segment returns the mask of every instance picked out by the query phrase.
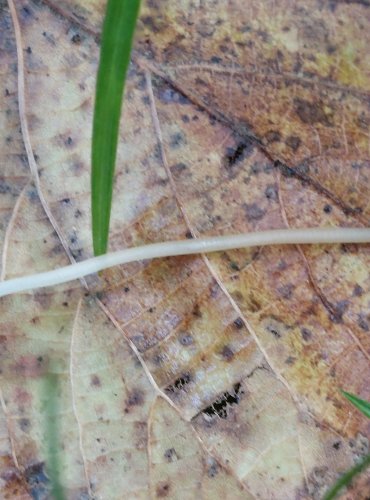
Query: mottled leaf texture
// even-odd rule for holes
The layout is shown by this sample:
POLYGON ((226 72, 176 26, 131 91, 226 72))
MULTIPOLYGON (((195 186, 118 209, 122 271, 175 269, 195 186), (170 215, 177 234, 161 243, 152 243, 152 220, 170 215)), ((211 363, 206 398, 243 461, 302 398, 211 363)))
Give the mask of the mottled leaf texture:
MULTIPOLYGON (((366 401, 370 400, 370 245, 323 245, 230 251, 217 254, 139 262, 107 271, 84 281, 0 299, 1 413, 0 497, 7 499, 47 498, 51 487, 46 464, 44 379, 51 374, 58 378, 59 472, 68 499, 239 498, 319 500, 340 475, 369 453, 369 421, 341 396, 340 387, 366 401)), ((272 228, 316 226, 369 226, 370 163, 369 158, 369 4, 364 1, 316 0, 218 0, 193 1, 147 0, 143 4, 127 83, 115 183, 110 246, 112 250, 150 242, 272 228)), ((1 275, 3 279, 57 267, 92 256, 89 192, 90 146, 94 87, 104 3, 99 0, 10 0, 19 24, 12 23, 8 3, 0 0, 0 213, 1 275), (24 74, 25 86, 17 88, 17 75, 24 74), (17 66, 17 48, 24 60, 17 66)), ((370 492, 370 474, 365 471, 340 498, 365 500, 370 492)))

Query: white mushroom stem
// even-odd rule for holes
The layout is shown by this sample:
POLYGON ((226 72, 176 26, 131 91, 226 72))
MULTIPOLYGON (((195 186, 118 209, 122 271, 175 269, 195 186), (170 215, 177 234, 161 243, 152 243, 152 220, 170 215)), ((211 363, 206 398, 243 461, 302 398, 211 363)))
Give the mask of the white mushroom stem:
POLYGON ((257 246, 288 244, 326 244, 349 243, 370 243, 370 228, 309 228, 307 229, 280 229, 243 234, 222 236, 157 243, 131 248, 91 258, 81 262, 50 271, 0 282, 0 297, 24 291, 66 283, 114 266, 140 260, 182 255, 205 253, 257 246))

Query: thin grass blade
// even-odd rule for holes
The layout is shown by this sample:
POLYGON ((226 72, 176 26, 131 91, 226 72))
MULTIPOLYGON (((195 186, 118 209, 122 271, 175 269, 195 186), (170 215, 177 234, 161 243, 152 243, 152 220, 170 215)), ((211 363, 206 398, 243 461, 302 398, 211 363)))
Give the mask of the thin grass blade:
POLYGON ((323 500, 333 500, 341 491, 345 487, 349 485, 355 476, 359 474, 368 467, 370 466, 370 454, 366 456, 361 461, 352 468, 342 475, 330 490, 324 496, 323 500))
MULTIPOLYGON (((343 474, 328 492, 324 496, 323 500, 332 500, 341 492, 342 488, 348 486, 354 477, 370 466, 370 454, 363 458, 360 462, 343 474)), ((370 403, 348 392, 341 390, 342 394, 359 410, 366 416, 370 419, 370 403)))
POLYGON ((54 500, 66 500, 66 496, 62 486, 60 475, 60 458, 61 450, 58 444, 59 439, 60 415, 59 401, 58 396, 59 390, 58 377, 54 374, 48 374, 44 380, 42 397, 45 402, 45 405, 43 414, 44 418, 45 438, 47 445, 47 472, 50 479, 51 487, 51 495, 54 500))
POLYGON ((370 419, 370 402, 369 402, 358 397, 352 394, 342 390, 342 394, 360 411, 366 416, 370 419))
POLYGON ((127 70, 129 64, 133 37, 140 6, 140 0, 108 0, 103 28, 99 66, 97 78, 93 127, 92 152, 91 199, 92 207, 92 227, 94 252, 96 256, 107 252, 114 173, 123 93, 127 70))

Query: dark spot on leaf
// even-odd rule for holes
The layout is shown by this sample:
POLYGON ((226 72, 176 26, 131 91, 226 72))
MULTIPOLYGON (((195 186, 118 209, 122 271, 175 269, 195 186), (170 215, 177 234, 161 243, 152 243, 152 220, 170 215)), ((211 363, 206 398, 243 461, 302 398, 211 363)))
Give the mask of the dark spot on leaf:
POLYGON ((233 359, 234 355, 234 353, 230 347, 226 345, 225 345, 222 350, 221 353, 222 357, 227 361, 229 362, 233 359))
POLYGON ((28 199, 32 202, 34 202, 38 201, 38 194, 36 190, 31 188, 27 191, 27 195, 28 199))
POLYGON ((21 16, 25 19, 33 17, 33 13, 29 7, 26 6, 22 8, 20 12, 21 12, 21 16))
POLYGON ((266 198, 272 200, 272 201, 276 201, 278 197, 277 188, 276 184, 271 184, 267 186, 265 190, 265 194, 266 198))
POLYGON ((299 137, 297 136, 289 136, 285 141, 288 147, 289 147, 295 152, 297 151, 301 143, 301 141, 299 137))
POLYGON ((235 148, 229 147, 226 150, 225 158, 226 160, 226 168, 231 167, 237 163, 241 161, 246 158, 246 156, 250 153, 253 148, 253 146, 250 142, 240 141, 235 148))
POLYGON ((185 234, 185 238, 188 239, 192 239, 193 237, 192 233, 189 231, 188 230, 185 234))
POLYGON ((26 468, 24 473, 26 481, 29 487, 31 495, 34 500, 41 500, 47 497, 48 489, 48 485, 49 481, 46 475, 44 468, 44 463, 40 462, 32 465, 26 468))
POLYGON ((192 345, 194 342, 194 340, 192 336, 188 333, 182 333, 179 337, 179 341, 181 345, 186 346, 192 345))
POLYGON ((208 477, 213 478, 218 474, 218 470, 219 468, 217 462, 214 460, 212 460, 212 462, 210 466, 208 467, 207 472, 208 477))
POLYGON ((163 102, 167 104, 169 103, 188 104, 190 103, 189 99, 183 94, 171 88, 165 88, 159 92, 159 99, 163 102))
POLYGON ((130 407, 141 406, 144 404, 144 392, 139 389, 135 389, 131 391, 130 391, 129 395, 125 402, 126 403, 126 407, 125 411, 126 413, 129 411, 130 407))
POLYGON ((294 101, 295 112, 303 123, 308 124, 312 124, 321 123, 327 126, 331 125, 330 115, 327 115, 324 111, 323 103, 319 102, 310 102, 306 100, 299 98, 295 98, 294 101))
POLYGON ((141 19, 142 23, 151 31, 154 33, 158 33, 160 31, 160 27, 157 25, 156 24, 152 16, 147 16, 149 15, 141 17, 141 19))
POLYGON ((175 394, 181 391, 190 383, 192 379, 190 373, 184 373, 184 374, 177 379, 176 379, 174 383, 166 387, 165 390, 168 394, 169 393, 175 394))
POLYGON ((99 377, 95 374, 91 376, 91 385, 96 387, 100 387, 101 386, 101 382, 99 377))
POLYGON ((278 331, 276 327, 270 325, 266 328, 267 330, 267 331, 271 333, 275 338, 280 339, 282 336, 280 332, 278 331))
POLYGON ((364 291, 362 287, 360 285, 356 284, 353 291, 353 296, 358 297, 363 295, 364 291))
POLYGON ((123 287, 125 288, 123 289, 125 293, 128 293, 130 290, 130 288, 126 286, 127 287, 123 287))
POLYGON ((337 450, 340 448, 341 444, 341 442, 339 441, 335 441, 337 442, 333 443, 333 448, 337 450))
POLYGON ((200 310, 199 304, 195 304, 193 308, 192 314, 196 317, 201 318, 202 316, 202 314, 200 310))
POLYGON ((301 328, 301 333, 303 340, 307 342, 311 340, 312 336, 312 332, 309 329, 305 328, 301 328))
POLYGON ((28 432, 30 430, 31 424, 29 419, 27 418, 21 418, 19 421, 19 425, 20 429, 24 432, 28 432))
POLYGON ((246 204, 243 204, 243 208, 247 217, 248 221, 257 221, 262 219, 265 215, 266 211, 259 207, 256 203, 248 204, 244 203, 246 204))
POLYGON ((243 328, 244 327, 244 323, 242 319, 242 318, 239 317, 235 319, 233 323, 235 327, 239 330, 243 328))
POLYGON ((171 135, 170 140, 170 147, 175 149, 178 148, 183 145, 187 143, 186 142, 184 134, 182 132, 178 132, 176 133, 171 135))
POLYGON ((295 363, 296 359, 296 358, 292 356, 288 356, 288 358, 286 358, 285 363, 288 365, 293 365, 295 363))
POLYGON ((341 323, 343 319, 343 315, 348 307, 350 305, 349 304, 348 300, 344 300, 340 301, 335 305, 334 306, 330 317, 333 322, 336 323, 341 323))
POLYGON ((209 406, 202 411, 203 414, 209 417, 213 417, 217 415, 219 418, 227 419, 230 407, 239 403, 241 395, 243 394, 240 383, 236 383, 233 387, 233 390, 224 393, 209 406))
POLYGON ((287 300, 291 299, 292 296, 295 288, 293 284, 287 284, 278 288, 278 292, 283 298, 287 300))
POLYGON ((359 314, 358 317, 358 325, 363 331, 368 332, 370 331, 370 327, 369 325, 368 318, 364 317, 366 316, 362 314, 359 314))
POLYGON ((178 460, 179 458, 175 449, 174 448, 170 448, 165 451, 164 456, 168 463, 169 462, 173 462, 178 460))
POLYGON ((77 33, 73 35, 71 39, 72 43, 76 44, 80 44, 81 40, 81 37, 79 33, 77 33))
POLYGON ((179 177, 187 168, 187 166, 185 163, 181 162, 178 163, 170 167, 171 172, 172 172, 175 177, 179 177))
POLYGON ((332 212, 332 206, 330 204, 326 204, 323 209, 324 212, 328 214, 332 212))
POLYGON ((264 137, 266 144, 270 144, 275 142, 279 142, 281 139, 281 135, 279 131, 275 130, 271 130, 267 132, 264 137))
POLYGON ((234 271, 239 271, 240 269, 237 263, 233 261, 231 261, 229 265, 230 265, 230 268, 234 271))
POLYGON ((167 483, 161 483, 157 486, 156 491, 157 497, 162 498, 167 497, 170 491, 170 485, 167 483))
POLYGON ((28 46, 26 50, 27 53, 30 54, 32 53, 32 50, 30 46, 28 46))

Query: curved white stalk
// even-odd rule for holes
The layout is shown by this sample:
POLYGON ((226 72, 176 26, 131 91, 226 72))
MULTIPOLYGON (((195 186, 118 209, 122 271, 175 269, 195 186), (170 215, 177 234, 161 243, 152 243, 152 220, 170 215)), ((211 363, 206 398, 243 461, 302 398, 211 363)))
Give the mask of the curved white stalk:
POLYGON ((63 283, 84 277, 110 267, 135 261, 171 256, 204 253, 257 246, 284 244, 325 244, 348 243, 370 243, 370 228, 311 228, 307 229, 281 229, 243 234, 156 243, 127 249, 107 254, 64 267, 34 275, 30 275, 0 282, 0 297, 24 291, 63 283))

